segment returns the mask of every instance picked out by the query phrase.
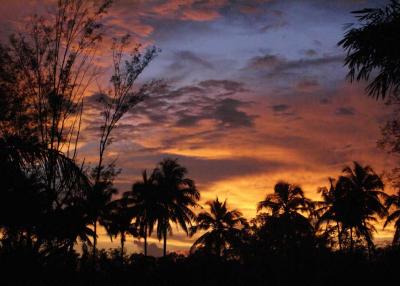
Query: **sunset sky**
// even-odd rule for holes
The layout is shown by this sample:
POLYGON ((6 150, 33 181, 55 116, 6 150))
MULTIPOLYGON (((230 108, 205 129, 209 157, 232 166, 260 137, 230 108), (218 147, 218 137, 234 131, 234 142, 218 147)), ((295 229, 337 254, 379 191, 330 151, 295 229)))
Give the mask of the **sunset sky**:
MULTIPOLYGON (((117 166, 123 168, 117 183, 120 192, 128 190, 144 168, 152 168, 164 157, 178 158, 180 163, 188 168, 190 177, 195 180, 201 193, 201 203, 216 197, 227 199, 230 206, 239 209, 249 218, 256 216, 256 204, 272 191, 275 183, 280 179, 301 185, 309 198, 318 199, 317 188, 328 184, 327 178, 338 176, 343 166, 355 160, 370 165, 379 173, 391 170, 393 158, 377 148, 376 142, 380 136, 380 127, 390 117, 391 111, 384 103, 365 96, 363 84, 346 82, 346 69, 343 65, 344 53, 336 44, 343 37, 345 25, 356 20, 349 12, 361 8, 382 6, 388 1, 324 0, 186 0, 116 0, 105 21, 111 35, 116 36, 130 33, 135 40, 147 46, 154 45, 162 50, 140 79, 141 83, 153 79, 163 79, 168 82, 168 87, 155 94, 125 117, 115 134, 115 140, 108 153, 109 160, 117 158, 117 166)), ((0 31, 2 35, 9 34, 22 19, 34 11, 44 11, 44 1, 0 0, 0 31)), ((99 112, 95 109, 87 110, 86 134, 79 151, 88 163, 95 157, 97 145, 92 124, 99 112)), ((168 250, 187 250, 193 241, 178 231, 169 239, 168 250)), ((390 231, 383 231, 379 228, 378 238, 384 239, 392 235, 390 231)), ((103 235, 101 239, 105 247, 109 246, 107 237, 103 235)), ((104 51, 103 59, 105 66, 109 59, 104 51)), ((157 253, 157 245, 151 244, 152 252, 157 253)), ((89 93, 87 100, 89 105, 93 99, 89 93)))

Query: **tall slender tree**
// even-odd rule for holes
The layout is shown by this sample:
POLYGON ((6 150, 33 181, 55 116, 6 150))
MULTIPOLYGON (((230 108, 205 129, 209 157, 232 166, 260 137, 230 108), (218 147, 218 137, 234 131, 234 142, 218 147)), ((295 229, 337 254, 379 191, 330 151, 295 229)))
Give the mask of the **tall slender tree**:
POLYGON ((131 235, 134 237, 138 237, 139 233, 136 225, 133 221, 133 217, 128 207, 128 202, 127 198, 129 194, 125 192, 121 198, 113 201, 110 205, 110 211, 107 216, 104 220, 104 225, 111 239, 118 236, 120 237, 120 256, 122 263, 124 260, 124 256, 125 244, 127 235, 131 235))
POLYGON ((128 206, 132 214, 136 221, 138 228, 140 236, 144 238, 144 255, 147 256, 147 239, 151 234, 153 230, 158 212, 159 214, 162 207, 160 203, 157 199, 157 187, 154 181, 154 177, 152 175, 148 175, 145 169, 142 174, 142 181, 135 182, 132 186, 132 190, 127 194, 128 206))
POLYGON ((316 202, 317 207, 316 212, 318 217, 317 228, 318 230, 322 224, 326 224, 325 231, 327 233, 332 233, 332 229, 330 227, 331 223, 335 225, 334 229, 337 235, 337 240, 340 251, 343 249, 343 234, 345 234, 345 231, 343 231, 343 222, 342 218, 346 216, 346 210, 343 203, 341 190, 338 186, 336 180, 332 178, 329 178, 330 186, 329 188, 324 187, 319 189, 318 192, 321 194, 323 201, 319 202, 316 202))
POLYGON ((187 169, 179 164, 176 159, 167 158, 160 162, 158 166, 154 171, 154 178, 158 188, 157 199, 161 207, 159 212, 157 214, 157 235, 159 239, 163 239, 163 253, 166 257, 167 249, 167 235, 172 233, 171 222, 178 225, 189 235, 189 227, 195 216, 192 208, 197 206, 197 202, 200 198, 200 194, 195 185, 195 182, 191 179, 186 177, 187 169))
MULTIPOLYGON (((128 35, 119 39, 115 39, 112 47, 113 73, 111 77, 111 87, 97 94, 98 100, 101 110, 102 122, 100 128, 100 135, 97 166, 93 169, 93 190, 97 195, 98 198, 108 198, 108 193, 101 194, 102 191, 106 192, 106 189, 102 186, 106 183, 102 181, 102 173, 108 171, 104 163, 107 148, 113 141, 112 133, 117 127, 119 122, 128 111, 133 109, 158 87, 159 87, 160 81, 151 81, 137 88, 136 81, 145 68, 147 67, 157 54, 157 49, 154 47, 147 49, 143 55, 140 51, 140 45, 135 46, 129 57, 127 57, 126 52, 130 45, 130 37, 128 35)), ((97 223, 98 219, 96 215, 93 219, 95 234, 93 246, 93 254, 95 257, 96 249, 97 223)), ((107 207, 103 204, 108 202, 101 199, 96 202, 100 209, 107 207)))

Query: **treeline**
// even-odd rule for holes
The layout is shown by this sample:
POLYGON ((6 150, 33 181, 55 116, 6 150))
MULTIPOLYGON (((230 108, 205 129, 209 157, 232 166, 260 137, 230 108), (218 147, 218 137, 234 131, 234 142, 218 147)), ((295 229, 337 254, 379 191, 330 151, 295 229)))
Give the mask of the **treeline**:
POLYGON ((121 243, 120 248, 108 251, 96 249, 93 243, 95 234, 91 226, 93 219, 91 212, 95 205, 89 204, 88 197, 75 196, 73 202, 61 209, 55 209, 45 187, 37 177, 6 166, 2 160, 2 174, 8 172, 4 180, 1 204, 1 223, 0 266, 4 274, 4 279, 14 285, 118 285, 129 285, 135 282, 147 285, 215 285, 219 284, 246 285, 250 283, 263 286, 266 278, 273 285, 286 285, 292 283, 310 285, 342 283, 343 276, 349 277, 347 282, 379 283, 380 275, 394 275, 399 256, 400 196, 385 194, 382 180, 370 167, 354 162, 354 166, 343 168, 343 174, 336 179, 329 179, 329 187, 319 188, 322 200, 314 201, 306 198, 300 186, 281 181, 276 184, 273 192, 257 205, 258 215, 249 221, 244 218, 239 210, 229 208, 227 201, 214 200, 207 203, 207 209, 196 214, 200 194, 193 180, 187 177, 187 170, 174 159, 164 159, 150 173, 144 170, 142 179, 132 185, 132 189, 115 200, 111 195, 116 191, 110 182, 107 187, 108 192, 97 205, 103 207, 96 212, 98 224, 105 228, 110 237, 118 237, 121 243), (175 223, 190 236, 198 233, 198 237, 187 256, 166 252, 167 238, 175 223), (377 218, 384 219, 384 226, 394 221, 395 231, 392 246, 376 247, 373 240, 377 218), (155 258, 147 255, 147 238, 154 234, 159 239, 164 241, 164 258, 155 258), (129 254, 124 251, 127 235, 144 240, 143 254, 129 254), (76 244, 80 240, 83 249, 77 253, 76 244), (15 275, 16 271, 25 274, 21 276, 15 275))

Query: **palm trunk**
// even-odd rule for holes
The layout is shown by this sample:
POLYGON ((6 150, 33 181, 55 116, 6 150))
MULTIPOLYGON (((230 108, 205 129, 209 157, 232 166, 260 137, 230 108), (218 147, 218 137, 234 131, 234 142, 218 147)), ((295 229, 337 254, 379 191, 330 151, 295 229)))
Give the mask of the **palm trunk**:
POLYGON ((163 254, 164 258, 166 256, 167 240, 167 227, 165 224, 164 228, 164 232, 163 237, 164 235, 164 241, 163 254))
POLYGON ((120 251, 121 261, 123 264, 124 258, 124 250, 125 238, 125 234, 123 231, 121 234, 121 249, 120 251))
POLYGON ((145 226, 144 239, 144 254, 146 258, 147 256, 147 226, 145 226))
POLYGON ((371 260, 371 245, 369 241, 367 241, 368 255, 368 260, 371 260))
POLYGON ((350 240, 351 238, 350 244, 350 248, 352 254, 353 252, 353 246, 354 248, 353 243, 353 229, 351 226, 350 231, 350 240))
POLYGON ((97 218, 94 223, 94 230, 93 245, 93 257, 95 260, 96 256, 97 240, 97 218))
POLYGON ((342 251, 342 243, 341 236, 341 232, 340 227, 338 222, 337 224, 338 238, 338 242, 340 251, 342 251))

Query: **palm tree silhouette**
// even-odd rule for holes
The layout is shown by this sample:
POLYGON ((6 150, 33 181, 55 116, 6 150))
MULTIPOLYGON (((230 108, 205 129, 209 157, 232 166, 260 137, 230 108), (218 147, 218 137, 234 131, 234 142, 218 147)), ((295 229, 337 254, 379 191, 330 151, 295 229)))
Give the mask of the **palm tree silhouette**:
POLYGON ((197 202, 200 198, 200 194, 197 189, 193 180, 186 177, 187 169, 179 164, 176 159, 167 158, 160 162, 158 166, 153 173, 154 179, 157 185, 157 200, 160 207, 158 211, 156 220, 157 224, 157 235, 159 239, 163 239, 163 255, 166 256, 167 240, 167 232, 172 233, 170 221, 178 225, 189 235, 188 225, 191 225, 192 220, 195 218, 195 213, 190 209, 197 206, 197 202))
POLYGON ((303 216, 300 212, 309 212, 312 205, 309 199, 305 198, 303 190, 299 186, 280 181, 275 185, 274 189, 274 193, 266 196, 265 200, 259 202, 257 207, 257 211, 264 209, 271 211, 272 215, 277 217, 281 215, 288 215, 303 216))
POLYGON ((155 183, 153 175, 148 176, 145 169, 142 174, 142 181, 135 182, 132 186, 132 190, 127 195, 128 205, 133 216, 136 220, 136 224, 138 225, 139 229, 140 236, 144 238, 144 255, 147 256, 147 237, 151 235, 156 221, 157 215, 160 211, 161 207, 160 203, 157 199, 157 187, 155 183))
POLYGON ((400 190, 397 194, 387 197, 385 201, 385 204, 388 210, 392 207, 396 208, 388 215, 388 216, 384 224, 384 227, 393 222, 394 222, 395 226, 395 231, 392 243, 393 245, 397 245, 400 244, 400 190))
POLYGON ((93 226, 93 257, 96 257, 97 241, 97 228, 98 224, 104 226, 105 223, 104 220, 108 215, 108 213, 111 209, 110 203, 111 203, 113 195, 115 195, 117 191, 116 189, 112 187, 112 181, 108 179, 104 178, 103 179, 94 184, 90 192, 88 192, 87 197, 86 207, 93 226))
POLYGON ((400 90, 400 72, 398 68, 400 64, 400 56, 398 52, 400 49, 400 42, 398 39, 398 35, 400 28, 400 2, 393 0, 384 8, 365 9, 353 12, 357 17, 359 22, 358 25, 350 25, 344 37, 338 44, 344 48, 347 52, 345 63, 349 69, 348 77, 352 80, 369 80, 373 75, 374 79, 368 85, 367 90, 371 96, 384 99, 386 95, 392 93, 397 95, 400 90))
POLYGON ((343 249, 343 245, 342 240, 343 232, 342 227, 343 229, 342 219, 346 214, 346 210, 343 203, 341 189, 337 186, 337 182, 333 178, 329 178, 330 185, 329 189, 325 187, 319 189, 318 192, 321 193, 323 200, 322 202, 316 202, 317 207, 316 212, 318 216, 317 229, 321 224, 325 223, 327 224, 326 231, 331 233, 331 229, 328 227, 332 222, 336 224, 335 227, 335 231, 337 234, 337 238, 340 251, 343 249))
POLYGON ((280 180, 274 187, 274 193, 266 196, 265 200, 258 203, 257 212, 266 209, 269 213, 258 215, 262 222, 260 233, 270 246, 281 255, 288 255, 292 253, 292 250, 302 248, 303 242, 311 242, 314 238, 314 230, 308 218, 305 213, 313 214, 313 203, 303 195, 304 193, 300 186, 288 183, 280 180))
POLYGON ((124 251, 126 239, 126 235, 131 235, 134 237, 139 237, 139 232, 135 223, 132 223, 133 219, 133 215, 128 206, 128 199, 129 193, 125 192, 122 198, 115 200, 110 203, 110 211, 104 219, 104 225, 111 239, 114 237, 115 239, 119 234, 120 238, 120 257, 123 262, 124 256, 124 251))
POLYGON ((48 246, 62 248, 68 246, 71 250, 78 237, 84 241, 91 232, 84 226, 87 221, 87 215, 82 205, 86 198, 87 191, 90 187, 89 181, 85 173, 76 165, 74 160, 70 159, 60 152, 53 151, 33 140, 12 136, 0 139, 0 168, 4 189, 5 202, 1 205, 2 211, 7 211, 6 219, 12 213, 11 221, 0 219, 0 227, 11 230, 18 230, 19 234, 24 234, 31 244, 35 238, 37 248, 48 246), (45 165, 46 165, 51 152, 54 164, 53 172, 57 178, 56 189, 48 189, 47 177, 45 165))
POLYGON ((195 218, 196 225, 191 228, 191 235, 192 235, 200 231, 207 231, 199 237, 193 244, 191 248, 191 252, 195 251, 199 246, 210 252, 218 256, 222 255, 226 249, 239 244, 243 227, 247 225, 247 220, 243 217, 241 212, 235 209, 230 211, 227 206, 227 201, 220 202, 217 196, 215 201, 210 201, 206 203, 210 210, 209 212, 202 212, 195 218))
POLYGON ((379 198, 386 198, 387 194, 383 191, 384 185, 380 177, 375 173, 371 167, 361 165, 357 162, 353 162, 353 168, 346 166, 343 170, 343 175, 339 177, 337 184, 337 188, 339 188, 340 196, 339 202, 341 206, 342 210, 339 218, 342 223, 344 228, 350 230, 350 250, 353 251, 354 247, 354 230, 356 235, 364 237, 367 242, 369 254, 374 245, 372 239, 372 233, 376 230, 372 223, 377 221, 375 216, 384 217, 387 213, 386 209, 379 198))

